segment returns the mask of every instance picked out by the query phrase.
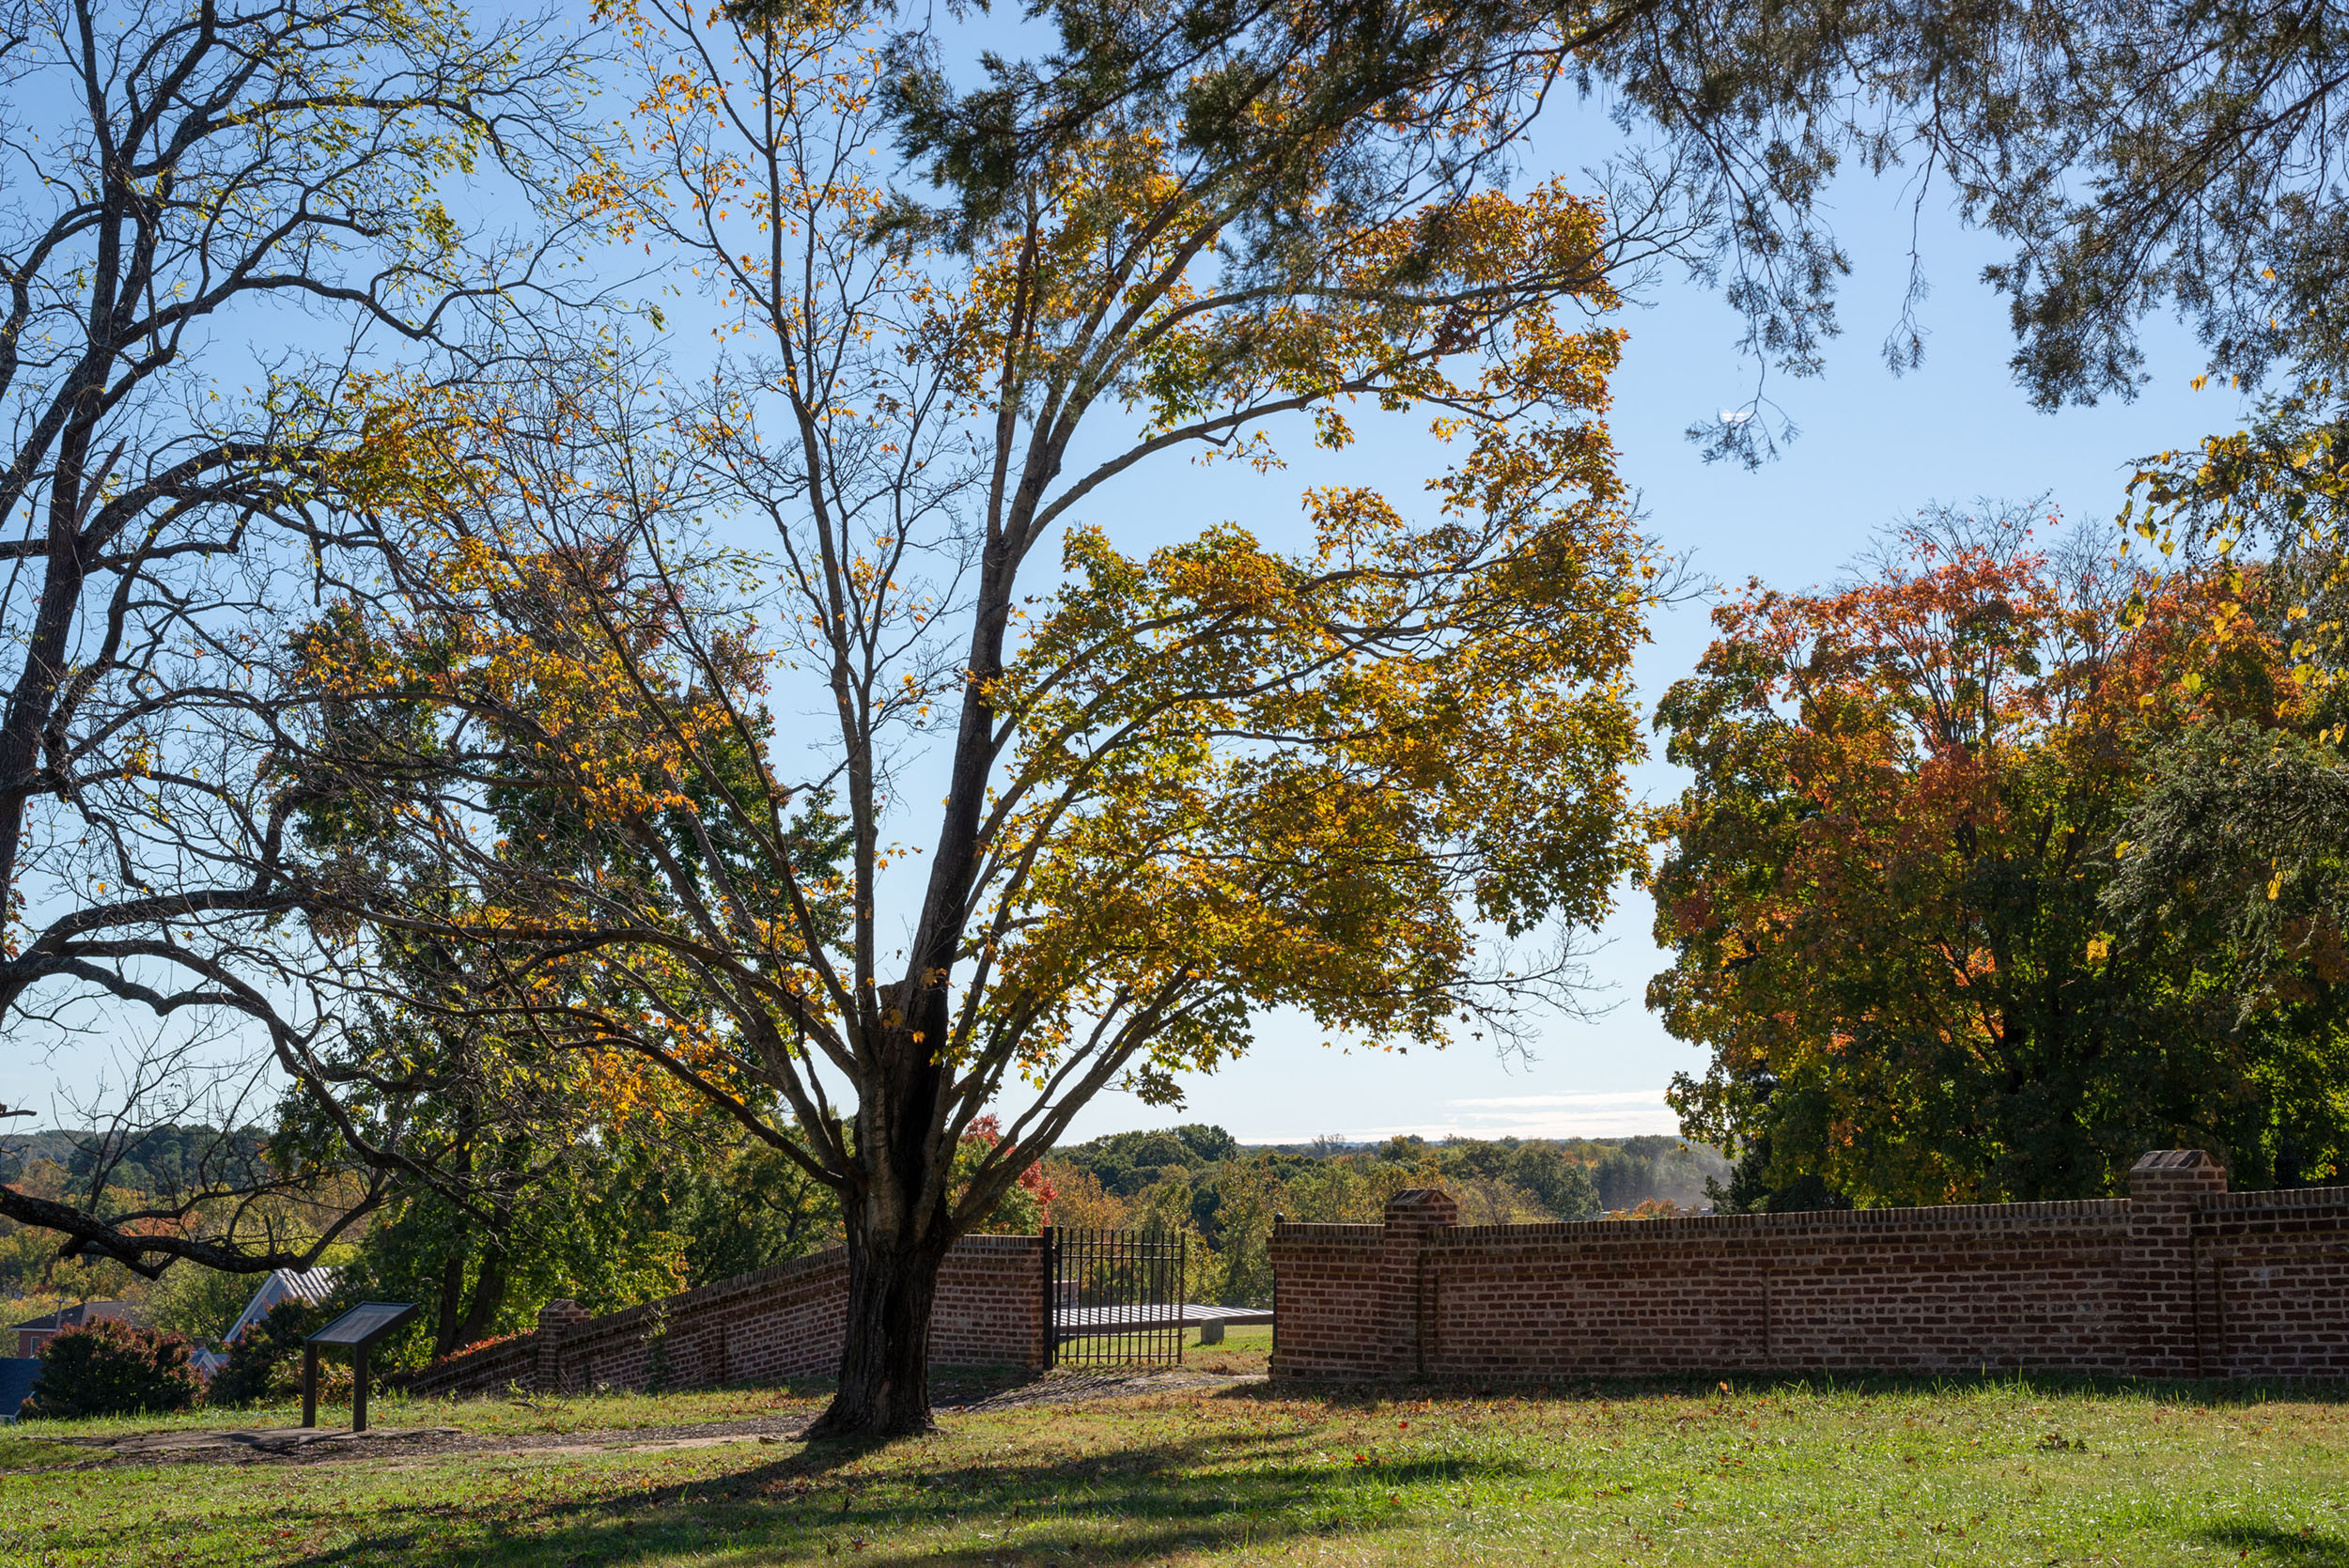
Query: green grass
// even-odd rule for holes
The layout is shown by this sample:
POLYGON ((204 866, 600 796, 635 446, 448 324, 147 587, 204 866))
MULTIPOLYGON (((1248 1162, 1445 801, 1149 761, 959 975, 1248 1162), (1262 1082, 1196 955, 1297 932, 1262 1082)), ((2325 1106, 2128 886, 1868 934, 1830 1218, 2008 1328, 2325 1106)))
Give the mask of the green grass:
POLYGON ((1230 1562, 1818 1564, 2349 1564, 2349 1402, 2295 1394, 1988 1382, 1583 1388, 1555 1395, 1238 1389, 951 1415, 938 1436, 873 1450, 754 1442, 630 1452, 646 1429, 812 1411, 820 1389, 381 1407, 385 1425, 432 1419, 514 1443, 508 1450, 298 1463, 133 1465, 40 1441, 66 1429, 21 1428, 0 1443, 0 1561, 15 1564, 597 1564, 1230 1562))
POLYGON ((1186 1364, 1201 1370, 1230 1373, 1262 1373, 1268 1371, 1273 1330, 1269 1326, 1227 1327, 1223 1343, 1216 1345, 1199 1345, 1194 1335, 1185 1350, 1186 1364))
POLYGON ((53 1466, 88 1457, 86 1452, 75 1448, 10 1433, 0 1433, 0 1472, 53 1466))
MULTIPOLYGON (((488 1398, 411 1398, 395 1391, 376 1392, 369 1400, 370 1425, 381 1428, 456 1426, 470 1434, 523 1436, 631 1431, 773 1418, 784 1412, 811 1414, 819 1408, 830 1386, 816 1382, 798 1389, 773 1386, 550 1398, 521 1392, 488 1398)), ((283 1403, 226 1409, 202 1406, 180 1412, 44 1422, 33 1420, 0 1433, 36 1440, 45 1434, 69 1434, 76 1437, 109 1437, 136 1433, 290 1427, 300 1423, 301 1403, 293 1398, 283 1403)), ((1020 1374, 957 1370, 941 1372, 933 1380, 934 1397, 941 1402, 984 1395, 1020 1381, 1020 1374)), ((319 1415, 322 1425, 348 1424, 348 1401, 321 1401, 319 1415)))

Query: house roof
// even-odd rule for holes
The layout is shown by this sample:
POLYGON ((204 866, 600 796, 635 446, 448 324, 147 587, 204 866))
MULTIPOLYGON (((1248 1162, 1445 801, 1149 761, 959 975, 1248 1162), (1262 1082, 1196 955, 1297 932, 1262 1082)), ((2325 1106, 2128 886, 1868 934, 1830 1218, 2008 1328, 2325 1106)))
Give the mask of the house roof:
POLYGON ((304 1270, 272 1270, 255 1294, 223 1339, 225 1343, 233 1343, 272 1308, 289 1299, 300 1300, 315 1307, 331 1297, 337 1272, 334 1267, 322 1265, 304 1270))
POLYGON ((92 1301, 77 1304, 11 1327, 13 1331, 54 1331, 79 1327, 86 1323, 103 1320, 132 1321, 137 1315, 136 1304, 118 1301, 92 1301))
POLYGON ((41 1365, 39 1358, 0 1358, 0 1421, 14 1420, 21 1405, 29 1395, 41 1365))

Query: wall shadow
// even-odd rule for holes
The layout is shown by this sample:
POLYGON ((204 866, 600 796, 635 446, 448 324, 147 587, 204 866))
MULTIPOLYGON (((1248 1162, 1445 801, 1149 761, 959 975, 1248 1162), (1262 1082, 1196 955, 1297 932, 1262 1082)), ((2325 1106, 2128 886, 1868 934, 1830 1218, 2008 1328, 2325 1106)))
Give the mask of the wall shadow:
POLYGON ((1553 1377, 1409 1378, 1388 1381, 1281 1379, 1221 1390, 1205 1397, 1221 1400, 1280 1401, 1308 1398, 1347 1410, 1405 1401, 1512 1398, 1563 1402, 1620 1401, 1663 1397, 1708 1399, 1726 1393, 1736 1398, 1843 1395, 1921 1396, 2010 1390, 2030 1396, 2136 1397, 2162 1403, 2228 1407, 2280 1403, 2349 1404, 2349 1382, 2151 1379, 2010 1372, 1926 1375, 1907 1374, 1762 1374, 1727 1373, 1625 1378, 1553 1377))
POLYGON ((2291 1565, 2295 1568, 2349 1568, 2349 1541, 2329 1532, 2287 1530, 2263 1522, 2239 1521, 2195 1531, 2195 1537, 2221 1549, 2252 1557, 2264 1563, 2291 1565))

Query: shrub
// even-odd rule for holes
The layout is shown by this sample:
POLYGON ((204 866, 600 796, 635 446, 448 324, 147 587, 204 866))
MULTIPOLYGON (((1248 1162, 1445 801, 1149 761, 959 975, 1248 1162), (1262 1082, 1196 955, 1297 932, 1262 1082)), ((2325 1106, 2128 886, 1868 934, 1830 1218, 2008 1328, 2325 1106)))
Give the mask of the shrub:
MULTIPOLYGON (((326 1321, 323 1310, 293 1298, 273 1307, 227 1349, 227 1362, 213 1377, 206 1395, 207 1403, 226 1406, 249 1405, 298 1391, 303 1343, 326 1321)), ((322 1366, 322 1379, 333 1375, 322 1366)), ((347 1388, 349 1374, 342 1374, 347 1388)))
POLYGON ((191 1342, 180 1334, 158 1332, 113 1321, 102 1320, 60 1332, 46 1342, 40 1352, 41 1368, 23 1413, 42 1418, 67 1418, 173 1411, 192 1407, 202 1389, 190 1359, 191 1342))

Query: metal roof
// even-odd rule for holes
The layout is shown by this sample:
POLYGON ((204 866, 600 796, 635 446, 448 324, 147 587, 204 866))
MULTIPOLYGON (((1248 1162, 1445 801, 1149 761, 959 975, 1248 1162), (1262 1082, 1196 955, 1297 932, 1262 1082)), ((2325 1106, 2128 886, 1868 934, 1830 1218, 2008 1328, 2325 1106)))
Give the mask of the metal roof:
POLYGON ((304 1270, 275 1269, 268 1276, 224 1337, 224 1343, 233 1343, 273 1307, 292 1298, 316 1307, 331 1296, 338 1271, 331 1266, 322 1265, 304 1270))

